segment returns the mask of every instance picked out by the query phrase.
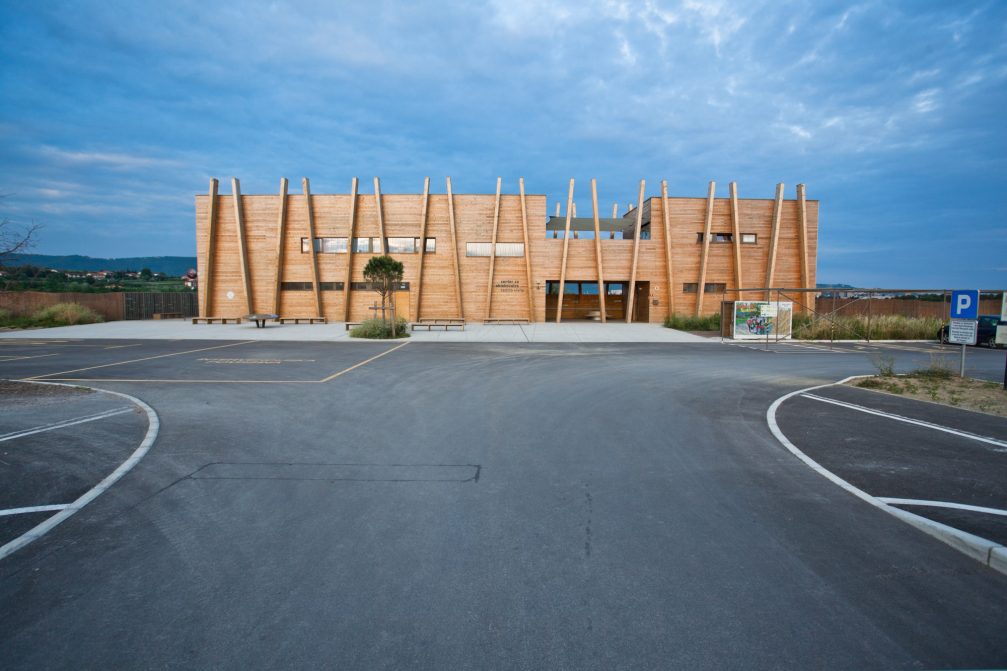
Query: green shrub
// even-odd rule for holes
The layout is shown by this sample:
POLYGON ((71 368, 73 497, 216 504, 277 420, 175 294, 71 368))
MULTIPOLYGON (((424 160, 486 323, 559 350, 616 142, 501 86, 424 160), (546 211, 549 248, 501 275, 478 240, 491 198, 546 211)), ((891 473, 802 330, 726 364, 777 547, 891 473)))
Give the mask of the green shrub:
MULTIPOLYGON (((365 321, 350 330, 350 336, 356 338, 379 339, 392 339, 391 323, 376 318, 365 321)), ((407 328, 407 323, 405 319, 397 318, 396 337, 410 337, 407 328)))
POLYGON ((694 331, 720 331, 720 313, 710 315, 697 317, 675 314, 667 317, 664 323, 665 327, 679 330, 694 331))
POLYGON ((84 324, 103 322, 104 318, 93 310, 77 303, 59 303, 37 311, 30 317, 31 324, 35 326, 58 326, 84 324))

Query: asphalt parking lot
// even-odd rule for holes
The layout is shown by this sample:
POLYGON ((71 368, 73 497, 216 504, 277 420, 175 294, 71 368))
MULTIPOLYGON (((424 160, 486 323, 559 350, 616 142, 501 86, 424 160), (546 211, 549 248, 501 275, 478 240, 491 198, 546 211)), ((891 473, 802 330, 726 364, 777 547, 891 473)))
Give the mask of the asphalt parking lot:
MULTIPOLYGON (((888 352, 901 370, 927 365, 939 346, 816 349, 781 343, 768 351, 720 343, 620 344, 365 343, 45 341, 0 344, 0 378, 79 383, 132 395, 156 410, 161 428, 148 454, 103 495, 40 538, 0 561, 0 643, 7 668, 571 668, 904 668, 995 667, 1007 665, 1007 578, 833 485, 785 450, 766 427, 766 409, 784 393, 873 371, 872 353, 888 352)), ((855 464, 875 430, 884 443, 926 444, 919 454, 889 449, 861 483, 881 497, 934 498, 993 506, 1004 486, 973 487, 1000 457, 955 443, 971 470, 947 464, 947 446, 876 420, 852 422, 832 413, 852 410, 797 396, 780 409, 781 426, 798 436, 855 437, 845 463, 855 464), (938 490, 951 478, 894 479, 903 466, 923 472, 956 469, 957 488, 938 490)), ((92 479, 127 455, 146 430, 141 415, 124 414, 79 425, 122 440, 122 446, 94 456, 92 479)), ((1004 353, 970 349, 970 372, 987 379, 1002 377, 1004 353)), ((3 412, 5 434, 46 420, 30 402, 23 411, 3 412)), ((66 500, 54 485, 39 484, 13 503, 66 500)), ((82 450, 108 442, 81 430, 82 450)), ((1002 423, 972 429, 1003 437, 1002 423)), ((54 441, 41 441, 23 453, 36 454, 54 441)))

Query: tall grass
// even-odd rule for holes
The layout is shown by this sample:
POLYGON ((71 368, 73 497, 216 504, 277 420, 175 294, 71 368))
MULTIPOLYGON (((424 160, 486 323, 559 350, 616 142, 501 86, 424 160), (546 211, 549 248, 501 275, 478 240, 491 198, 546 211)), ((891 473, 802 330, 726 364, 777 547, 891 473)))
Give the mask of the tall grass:
POLYGON ((28 316, 16 316, 7 310, 0 310, 0 327, 18 328, 49 327, 95 323, 104 321, 103 317, 91 309, 77 303, 60 303, 41 309, 28 316))
POLYGON ((675 314, 665 318, 664 327, 680 330, 693 331, 719 331, 721 322, 719 313, 710 315, 698 317, 675 314))
POLYGON ((926 317, 909 317, 898 315, 882 315, 873 317, 869 324, 870 330, 868 335, 868 321, 866 316, 837 316, 827 319, 820 317, 815 319, 810 315, 796 313, 793 317, 793 339, 822 340, 836 339, 841 340, 869 339, 876 340, 936 340, 943 322, 941 319, 926 317))
MULTIPOLYGON (((350 336, 356 338, 379 339, 392 339, 391 322, 386 322, 381 319, 377 318, 364 321, 350 330, 350 336)), ((396 337, 401 338, 410 336, 407 330, 407 323, 405 319, 398 318, 396 326, 396 337)))

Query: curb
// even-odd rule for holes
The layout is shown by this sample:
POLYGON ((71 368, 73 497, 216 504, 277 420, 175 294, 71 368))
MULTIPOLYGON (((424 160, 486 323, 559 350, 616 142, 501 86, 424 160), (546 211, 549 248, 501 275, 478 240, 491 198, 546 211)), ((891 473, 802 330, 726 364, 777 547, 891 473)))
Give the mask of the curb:
POLYGON ((776 399, 766 412, 767 423, 774 436, 784 447, 816 472, 867 503, 888 513, 894 517, 941 541, 994 570, 1007 575, 1007 548, 997 543, 931 520, 888 504, 860 489, 821 466, 793 444, 783 433, 775 419, 776 412, 782 403, 794 396, 815 390, 843 384, 854 379, 872 376, 858 375, 848 377, 836 382, 808 387, 791 392, 776 399))

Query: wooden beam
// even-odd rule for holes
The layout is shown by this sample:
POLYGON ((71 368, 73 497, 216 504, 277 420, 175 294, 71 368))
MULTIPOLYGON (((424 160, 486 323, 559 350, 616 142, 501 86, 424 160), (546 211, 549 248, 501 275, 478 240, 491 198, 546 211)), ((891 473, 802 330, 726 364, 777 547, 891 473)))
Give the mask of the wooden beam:
POLYGON ((284 251, 287 205, 287 199, 288 181, 284 176, 280 181, 280 187, 277 232, 276 265, 274 288, 274 296, 272 312, 278 315, 280 314, 281 300, 281 293, 282 271, 284 260, 284 251))
POLYGON ((675 301, 674 280, 672 254, 672 246, 669 205, 667 181, 662 179, 661 187, 662 209, 662 217, 665 241, 666 267, 666 272, 668 288, 667 296, 668 316, 674 315, 675 301))
POLYGON ((379 177, 374 177, 374 192, 379 228, 379 233, 381 240, 381 254, 387 254, 387 239, 385 233, 384 221, 379 177))
POLYGON ((526 289, 528 298, 529 310, 529 323, 535 322, 535 308, 531 253, 529 233, 525 189, 523 177, 519 179, 519 187, 522 221, 522 225, 525 254, 526 278, 526 289))
POLYGON ((197 280, 201 291, 203 300, 200 311, 200 317, 210 316, 210 310, 212 306, 212 292, 213 288, 212 281, 214 277, 212 267, 215 260, 216 234, 218 203, 218 182, 217 178, 211 178, 209 184, 208 223, 207 228, 208 234, 206 248, 206 255, 204 263, 203 274, 198 276, 197 280))
POLYGON ((486 312, 486 319, 489 320, 492 316, 492 300, 497 238, 500 214, 501 192, 502 178, 498 177, 496 185, 496 191, 491 242, 491 250, 489 266, 489 275, 487 287, 486 312))
POLYGON ((358 197, 358 177, 353 177, 351 183, 348 241, 347 256, 347 263, 344 278, 344 294, 343 321, 346 322, 350 321, 353 252, 355 231, 356 208, 358 197))
POLYGON ((767 264, 766 288, 767 288, 765 301, 771 300, 771 293, 770 289, 773 287, 781 216, 784 190, 784 184, 780 183, 777 185, 771 229, 771 236, 768 263, 767 264))
MULTIPOLYGON (((612 217, 613 221, 618 218, 618 203, 613 203, 612 213, 612 217)), ((615 231, 610 231, 610 239, 615 239, 614 235, 615 231)))
POLYGON ((597 195, 596 179, 592 179, 591 184, 594 230, 594 241, 599 292, 600 308, 600 319, 602 323, 606 323, 606 296, 604 280, 602 253, 602 248, 600 236, 600 226, 597 195))
POLYGON ((429 197, 430 178, 425 176, 421 206, 421 218, 419 244, 419 256, 417 270, 416 308, 414 314, 413 320, 419 320, 421 307, 424 258, 426 254, 425 249, 426 230, 427 226, 429 197))
POLYGON ((308 234, 310 261, 312 271, 313 285, 313 291, 315 306, 316 316, 324 317, 320 294, 320 280, 315 248, 315 231, 313 207, 310 191, 310 185, 307 177, 302 178, 302 189, 304 197, 306 209, 307 232, 308 234))
MULTIPOLYGON (((740 228, 740 209, 736 182, 730 182, 729 186, 730 198, 730 205, 732 224, 732 234, 734 250, 735 282, 735 288, 740 289, 744 287, 743 281, 742 262, 741 256, 742 252, 742 244, 740 228)), ((743 298, 740 291, 736 293, 736 300, 742 300, 743 298)))
POLYGON ((561 323, 567 262, 571 220, 574 186, 574 179, 570 179, 566 212, 565 229, 563 246, 559 287, 559 294, 557 298, 557 304, 556 323, 561 323))
POLYGON ((635 229, 630 281, 628 289, 629 293, 629 298, 627 306, 626 323, 631 323, 635 306, 636 282, 640 239, 642 224, 642 206, 644 198, 645 188, 645 180, 641 180, 640 185, 635 229))
POLYGON ((801 284, 802 288, 812 288, 809 283, 810 279, 807 225, 806 196, 804 184, 797 184, 798 210, 799 236, 801 271, 801 284))
POLYGON ((456 301, 458 312, 458 317, 464 319, 464 314, 461 287, 460 264, 456 227, 455 213, 451 178, 447 176, 446 181, 449 221, 452 246, 452 257, 454 264, 455 287, 456 301))
POLYGON ((252 314, 254 305, 248 260, 247 247, 244 232, 243 210, 242 205, 239 180, 235 177, 232 181, 232 194, 239 251, 239 260, 244 292, 246 310, 246 314, 252 314))
POLYGON ((709 185, 706 212, 704 226, 704 230, 702 254, 701 258, 699 279, 697 289, 696 316, 701 316, 703 307, 705 292, 705 283, 708 260, 709 249, 711 240, 713 211, 715 196, 715 181, 710 180, 709 185))

